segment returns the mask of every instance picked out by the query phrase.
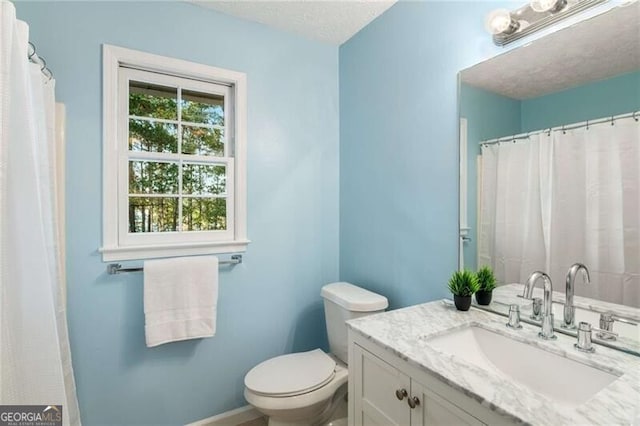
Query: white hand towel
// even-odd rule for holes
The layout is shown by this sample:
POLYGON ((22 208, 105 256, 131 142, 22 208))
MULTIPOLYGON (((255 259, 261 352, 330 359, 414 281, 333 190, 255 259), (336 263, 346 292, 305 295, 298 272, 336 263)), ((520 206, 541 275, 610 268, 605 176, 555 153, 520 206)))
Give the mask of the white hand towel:
POLYGON ((214 256, 199 256, 145 261, 144 266, 144 303, 146 346, 151 347, 175 341, 214 336, 216 331, 216 313, 218 293, 218 259, 214 256))

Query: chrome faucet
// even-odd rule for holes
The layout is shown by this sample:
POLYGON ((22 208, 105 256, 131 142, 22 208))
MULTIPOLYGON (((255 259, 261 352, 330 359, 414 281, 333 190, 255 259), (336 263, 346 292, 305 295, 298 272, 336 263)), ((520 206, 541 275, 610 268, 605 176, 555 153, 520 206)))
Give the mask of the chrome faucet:
POLYGON ((541 327, 540 337, 544 339, 555 339, 553 324, 552 301, 552 292, 553 294, 552 281, 548 275, 537 270, 536 272, 532 273, 526 283, 523 293, 524 298, 531 299, 533 293, 533 289, 537 281, 542 278, 544 283, 544 288, 543 313, 541 327))
POLYGON ((586 285, 590 283, 590 277, 589 272, 586 266, 580 263, 574 263, 567 272, 566 280, 565 305, 564 303, 563 321, 562 328, 573 329, 575 328, 575 308, 573 304, 573 301, 575 289, 575 279, 578 272, 583 271, 583 281, 586 285))

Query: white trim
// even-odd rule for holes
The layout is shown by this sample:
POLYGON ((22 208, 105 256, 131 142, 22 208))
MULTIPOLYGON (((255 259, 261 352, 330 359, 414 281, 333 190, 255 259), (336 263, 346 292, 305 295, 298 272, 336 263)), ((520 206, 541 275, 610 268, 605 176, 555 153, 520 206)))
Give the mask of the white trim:
POLYGON ((459 183, 459 255, 459 269, 464 269, 464 245, 469 229, 467 222, 468 213, 467 208, 468 185, 467 170, 468 169, 467 146, 468 141, 467 122, 466 118, 461 117, 459 125, 459 150, 460 154, 459 175, 460 182, 459 183))
POLYGON ((480 225, 482 222, 482 198, 483 176, 483 158, 481 154, 477 155, 476 164, 477 179, 476 180, 476 224, 475 224, 477 232, 476 239, 476 264, 479 268, 481 266, 480 259, 480 251, 479 247, 480 239, 480 225))
POLYGON ((244 252, 251 240, 235 240, 237 241, 223 242, 189 243, 190 244, 155 244, 151 246, 109 247, 101 247, 98 251, 102 253, 104 263, 105 262, 125 260, 146 259, 180 256, 186 256, 210 254, 219 254, 244 252))
POLYGON ((246 405, 237 409, 231 410, 224 413, 187 424, 186 426, 220 426, 224 425, 228 426, 233 425, 237 425, 263 417, 263 414, 262 414, 250 405, 246 405))
POLYGON ((460 192, 460 228, 463 229, 468 228, 467 223, 467 189, 468 183, 467 178, 468 160, 467 153, 468 149, 467 118, 460 118, 460 128, 459 132, 460 136, 460 192))
POLYGON ((115 246, 118 241, 118 190, 117 185, 106 185, 106 182, 118 182, 117 133, 117 126, 112 117, 118 117, 117 94, 114 89, 118 87, 118 74, 119 62, 116 50, 107 45, 103 46, 103 218, 103 242, 105 246, 111 245, 115 246))
POLYGON ((103 255, 103 261, 140 259, 147 258, 245 251, 248 243, 246 221, 246 101, 246 74, 239 72, 104 44, 103 50, 103 245, 99 250, 103 255), (128 136, 118 135, 118 121, 124 115, 118 109, 118 98, 122 96, 122 89, 118 82, 122 68, 154 72, 160 74, 160 80, 166 75, 190 80, 185 87, 192 91, 212 84, 224 85, 224 92, 228 91, 232 96, 225 96, 225 123, 232 132, 225 132, 225 155, 229 155, 230 145, 234 147, 233 158, 212 157, 206 162, 227 163, 228 205, 226 213, 232 217, 233 231, 212 231, 210 239, 194 234, 189 236, 193 241, 171 241, 169 235, 148 235, 149 239, 159 243, 139 242, 135 245, 126 245, 141 239, 138 235, 124 238, 118 224, 124 219, 117 206, 126 196, 127 183, 120 180, 122 165, 119 140, 128 136))

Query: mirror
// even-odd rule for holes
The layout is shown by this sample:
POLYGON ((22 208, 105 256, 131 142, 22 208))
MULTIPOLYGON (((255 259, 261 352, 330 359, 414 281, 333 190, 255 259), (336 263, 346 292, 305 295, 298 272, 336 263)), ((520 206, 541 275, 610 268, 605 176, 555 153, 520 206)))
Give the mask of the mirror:
POLYGON ((576 262, 584 263, 590 270, 591 282, 585 285, 579 278, 575 286, 575 295, 640 308, 640 122, 640 2, 618 7, 461 71, 459 77, 460 145, 461 165, 460 204, 461 266, 474 270, 485 264, 493 268, 499 283, 524 283, 534 270, 546 271, 551 277, 556 291, 565 292, 565 277, 570 266, 576 262))

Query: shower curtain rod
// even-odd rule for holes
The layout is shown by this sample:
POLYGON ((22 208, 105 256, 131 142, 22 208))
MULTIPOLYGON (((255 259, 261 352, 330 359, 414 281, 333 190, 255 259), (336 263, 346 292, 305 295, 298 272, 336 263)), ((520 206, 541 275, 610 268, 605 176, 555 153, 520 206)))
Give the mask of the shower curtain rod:
POLYGON ((518 134, 516 135, 492 139, 480 142, 479 144, 485 146, 503 142, 527 139, 531 136, 536 134, 547 133, 570 130, 585 127, 588 129, 591 125, 599 124, 609 122, 614 126, 615 121, 626 118, 633 118, 636 122, 640 121, 640 110, 632 112, 604 118, 593 120, 589 120, 582 122, 559 126, 551 128, 518 134))
POLYGON ((36 54, 36 50, 35 46, 32 42, 28 42, 29 49, 28 56, 29 61, 33 63, 38 64, 42 73, 50 80, 53 78, 53 74, 51 70, 47 67, 46 62, 44 58, 36 54))

